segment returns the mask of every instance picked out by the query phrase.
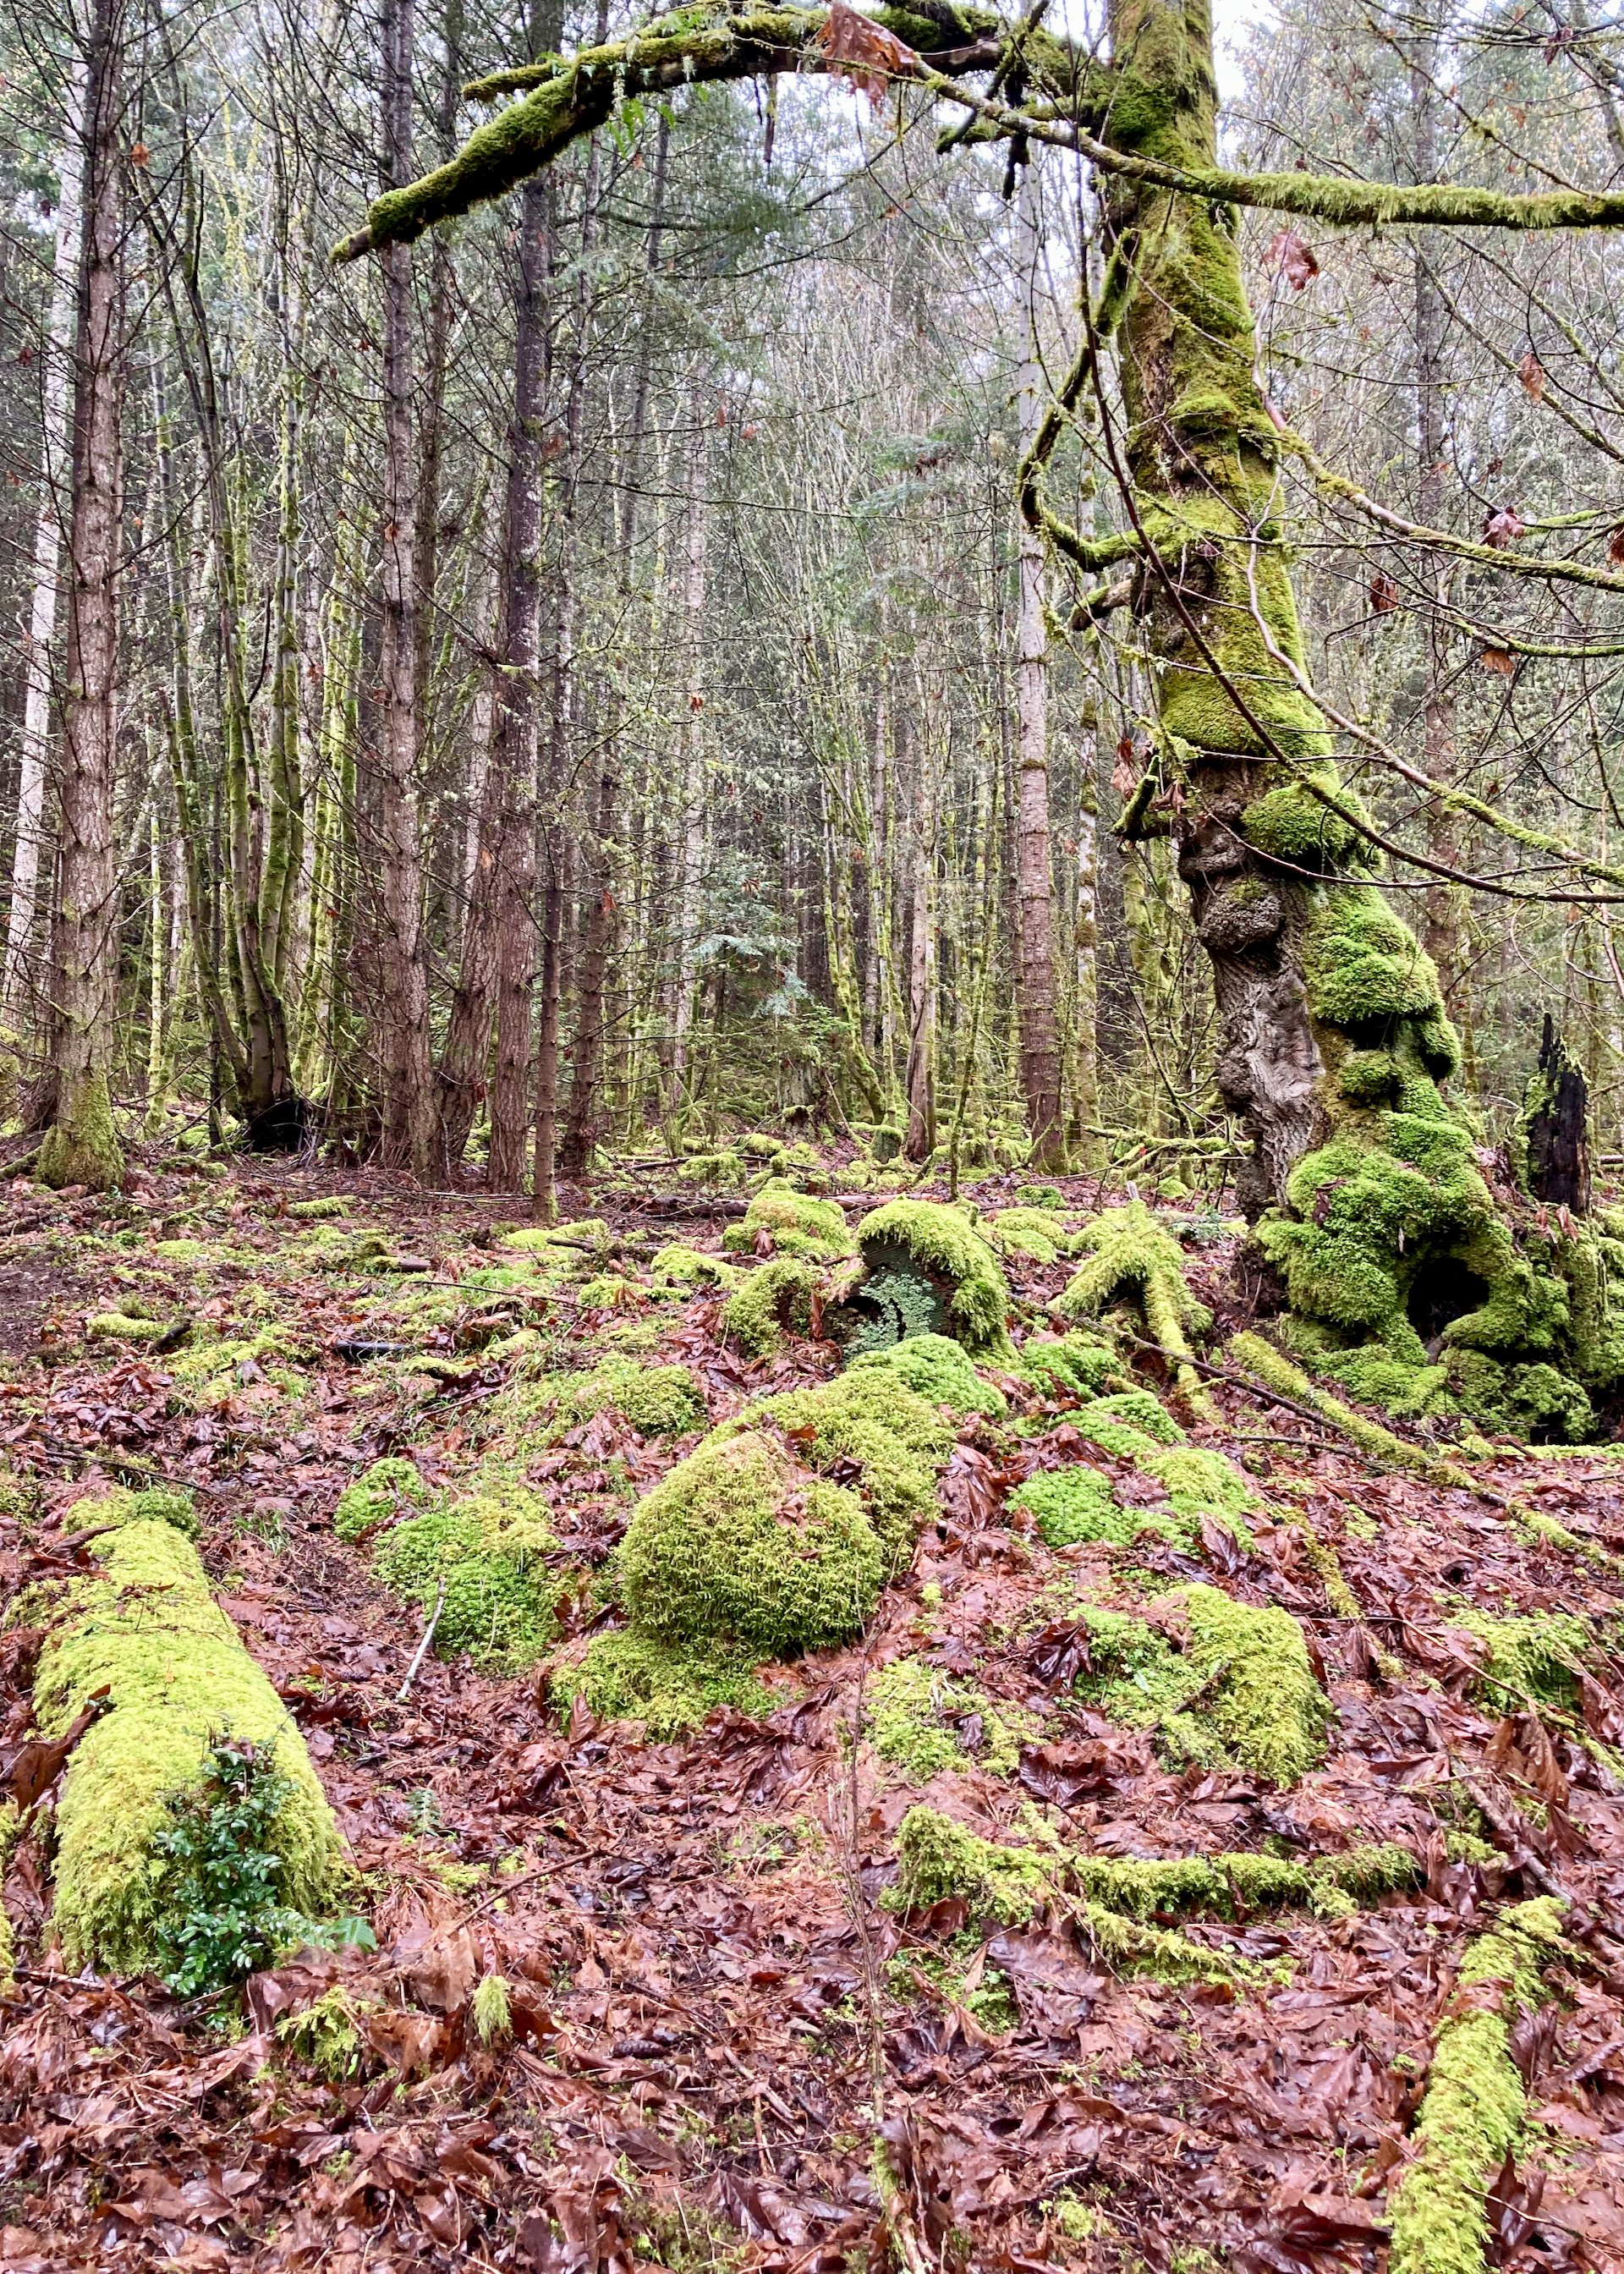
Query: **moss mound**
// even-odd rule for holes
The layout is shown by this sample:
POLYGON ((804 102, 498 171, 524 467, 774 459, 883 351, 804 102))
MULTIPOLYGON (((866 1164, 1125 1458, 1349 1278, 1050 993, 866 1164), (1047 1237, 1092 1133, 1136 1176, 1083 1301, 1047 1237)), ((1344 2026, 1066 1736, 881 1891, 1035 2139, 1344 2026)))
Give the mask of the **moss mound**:
POLYGON ((373 1556, 372 1571, 380 1582, 432 1617, 439 1606, 433 1647, 445 1659, 467 1653, 477 1664, 499 1671, 518 1670, 533 1662, 551 1643, 557 1627, 553 1608, 560 1583, 548 1563, 557 1546, 546 1503, 540 1495, 522 1485, 506 1482, 452 1503, 440 1500, 386 1532, 373 1556))
POLYGON ((996 1386, 981 1382, 962 1344, 947 1336, 929 1334, 911 1337, 884 1350, 861 1353, 852 1361, 852 1370, 883 1370, 933 1405, 945 1406, 959 1417, 979 1412, 1000 1419, 1008 1411, 1008 1401, 996 1386))
POLYGON ((728 1227, 723 1235, 724 1248, 749 1254, 763 1248, 763 1234, 771 1239, 772 1254, 827 1262, 850 1254, 853 1244, 842 1209, 835 1203, 803 1193, 786 1179, 774 1178, 755 1195, 741 1224, 728 1227))
POLYGON ((736 1268, 719 1258, 680 1243, 673 1243, 660 1248, 650 1260, 650 1278, 656 1286, 681 1291, 705 1289, 728 1289, 738 1285, 741 1275, 736 1268))
POLYGON ((351 1544, 382 1526, 393 1523, 403 1508, 425 1508, 437 1496, 411 1461, 392 1455, 372 1464, 344 1488, 335 1506, 334 1525, 335 1536, 351 1544))
POLYGON ((1211 1586, 1198 1584, 1173 1591, 1155 1603, 1159 1625, 1097 1607, 1084 1609, 1091 1637, 1091 1666, 1079 1685, 1124 1726, 1152 1728, 1169 1756, 1214 1768, 1237 1763, 1282 1788, 1296 1782, 1321 1759, 1331 1709, 1314 1676, 1301 1630, 1290 1615, 1276 1608, 1248 1608, 1211 1586))
POLYGON ((1051 1547, 1063 1548, 1083 1542, 1125 1547, 1144 1532, 1182 1545, 1188 1546, 1188 1528, 1174 1522, 1165 1511, 1146 1508, 1124 1509, 1117 1504, 1109 1478, 1079 1464, 1033 1476, 1010 1496, 1009 1506, 1032 1514, 1041 1538, 1051 1547))
MULTIPOLYGON (((166 1862, 156 1842, 173 1823, 176 1801, 204 1782, 213 1747, 227 1737, 272 1761, 286 1791, 275 1827, 277 1893, 289 1909, 314 1914, 329 1900, 342 1858, 339 1834, 301 1738, 276 1693, 213 1599, 197 1550, 171 1524, 133 1517, 89 1543, 98 1572, 55 1590, 50 1630, 41 1654, 34 1698, 41 1734, 59 1736, 97 1691, 106 1687, 109 1705, 72 1752, 58 1809, 54 1921, 71 1965, 132 1972, 157 1963, 163 1935, 166 1862)), ((98 1503, 81 1503, 71 1520, 79 1529, 102 1520, 98 1503)))
POLYGON ((959 1209, 929 1201, 897 1199, 871 1211, 858 1226, 857 1239, 868 1276, 851 1299, 858 1306, 866 1299, 876 1313, 871 1348, 918 1332, 940 1331, 960 1342, 970 1353, 1004 1356, 1009 1351, 1006 1326, 1011 1298, 1003 1270, 990 1245, 959 1209), (886 1331, 893 1312, 901 1324, 901 1332, 886 1331))
POLYGON ((671 1645, 729 1642, 760 1657, 786 1656, 844 1641, 858 1631, 876 1600, 885 1562, 881 1544, 855 1493, 807 1475, 765 1434, 749 1430, 705 1444, 671 1471, 639 1503, 619 1554, 623 1594, 635 1630, 671 1645))
POLYGON ((1547 1612, 1497 1618, 1475 1611, 1461 1615, 1454 1623, 1475 1636, 1485 1647, 1485 1661, 1473 1686, 1477 1695, 1497 1713, 1540 1708, 1570 1712, 1579 1707, 1579 1682, 1595 1642, 1587 1621, 1573 1615, 1547 1612))
POLYGON ((1019 1367, 1026 1379, 1046 1396, 1068 1395, 1075 1398, 1091 1398, 1124 1382, 1122 1360, 1114 1349, 1079 1333, 1070 1332, 1060 1337, 1035 1336, 1029 1337, 1020 1352, 1019 1367))
POLYGON ((612 1408, 643 1436, 679 1437, 703 1423, 707 1416, 703 1397, 688 1368, 677 1363, 647 1367, 622 1356, 606 1359, 572 1385, 562 1402, 583 1420, 612 1408))
POLYGON ((1110 1306, 1125 1302, 1138 1314, 1145 1339, 1160 1350, 1172 1371, 1176 1385, 1193 1411, 1208 1412, 1211 1402, 1193 1363, 1190 1337, 1204 1336, 1212 1327, 1212 1315, 1192 1294, 1184 1276, 1182 1253, 1176 1239, 1156 1221, 1142 1201, 1107 1211, 1086 1227, 1079 1238, 1091 1255, 1074 1276, 1054 1307, 1062 1317, 1075 1323, 1099 1317, 1110 1306))
POLYGON ((548 1687, 554 1700, 564 1708, 579 1694, 597 1718, 641 1721, 656 1741, 679 1736, 699 1726, 716 1706, 728 1706, 755 1716, 771 1712, 775 1700, 755 1677, 751 1656, 734 1651, 663 1644, 643 1634, 624 1630, 595 1636, 576 1661, 553 1673, 548 1687))
POLYGON ((1170 1446, 1184 1442, 1184 1434, 1151 1392, 1139 1389, 1092 1399, 1066 1419, 1077 1433, 1118 1457, 1135 1460, 1159 1445, 1170 1446))
POLYGON ((1414 2138, 1414 2153, 1389 2194, 1391 2274, 1482 2274, 1488 2263, 1490 2187, 1522 2135, 1526 2107, 1523 2081, 1511 2050, 1511 2026, 1545 2001, 1542 1969, 1560 1952, 1560 1908, 1548 1897, 1518 1905, 1503 1915, 1494 1931, 1469 1944, 1459 1975, 1460 1988, 1480 1995, 1459 2005, 1441 2022, 1414 2138), (1482 1994, 1498 1988, 1499 1999, 1485 2006, 1482 1994))
POLYGON ((956 1433, 937 1407, 908 1388, 888 1368, 853 1367, 828 1382, 773 1397, 726 1427, 750 1427, 770 1420, 791 1441, 800 1459, 815 1469, 856 1469, 856 1484, 892 1570, 906 1562, 920 1520, 934 1512, 936 1478, 951 1452, 956 1433))
POLYGON ((780 1347, 786 1333, 804 1335, 811 1332, 815 1299, 821 1283, 811 1265, 793 1256, 783 1254, 756 1267, 728 1299, 722 1309, 719 1322, 722 1337, 748 1358, 768 1358, 780 1347))
POLYGON ((1002 1254, 1021 1257, 1045 1265, 1055 1263, 1062 1254, 1071 1253, 1078 1243, 1077 1236, 1068 1232, 1055 1213, 1035 1207, 1016 1206, 1002 1209, 991 1220, 989 1231, 993 1246, 1002 1254))

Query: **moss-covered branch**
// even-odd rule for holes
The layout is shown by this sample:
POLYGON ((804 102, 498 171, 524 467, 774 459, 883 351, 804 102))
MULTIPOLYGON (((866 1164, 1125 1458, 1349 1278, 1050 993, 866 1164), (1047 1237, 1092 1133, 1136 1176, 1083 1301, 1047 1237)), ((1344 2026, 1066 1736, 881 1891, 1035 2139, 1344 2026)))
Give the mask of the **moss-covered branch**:
MULTIPOLYGON (((432 226, 505 192, 560 155, 571 143, 604 124, 621 100, 671 93, 688 84, 738 80, 776 73, 837 72, 849 68, 823 44, 826 9, 768 8, 696 23, 694 9, 673 12, 620 40, 487 78, 470 90, 485 95, 523 88, 523 95, 474 132, 448 162, 419 180, 381 196, 370 207, 365 226, 334 248, 335 260, 350 260, 394 242, 410 242, 432 226)), ((996 18, 983 11, 954 11, 966 38, 944 48, 939 24, 906 8, 882 7, 868 19, 921 61, 898 69, 941 85, 934 63, 955 71, 996 68, 1004 43, 996 18)), ((1109 76, 1068 42, 1040 31, 1026 38, 1020 62, 1029 85, 1071 117, 1102 120, 1109 100, 1109 76)))

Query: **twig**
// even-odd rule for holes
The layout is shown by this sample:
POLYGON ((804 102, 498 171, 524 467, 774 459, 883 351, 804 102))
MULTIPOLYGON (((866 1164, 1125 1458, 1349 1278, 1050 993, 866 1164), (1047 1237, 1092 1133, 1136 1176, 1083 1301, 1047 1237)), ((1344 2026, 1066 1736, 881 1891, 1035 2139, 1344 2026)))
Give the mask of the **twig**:
POLYGON ((396 1703, 404 1703, 431 1645, 443 1608, 446 1596, 446 1579, 443 1573, 440 1579, 435 1606, 400 1689, 396 1694, 396 1703))

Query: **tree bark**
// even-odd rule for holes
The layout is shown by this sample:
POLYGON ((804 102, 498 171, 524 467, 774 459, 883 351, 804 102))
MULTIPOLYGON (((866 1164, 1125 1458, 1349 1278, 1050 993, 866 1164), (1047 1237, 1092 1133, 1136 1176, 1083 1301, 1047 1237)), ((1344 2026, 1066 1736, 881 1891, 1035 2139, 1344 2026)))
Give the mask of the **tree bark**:
POLYGON ((80 251, 86 88, 84 65, 76 58, 68 79, 64 143, 58 171, 58 196, 51 285, 42 353, 41 496, 33 550, 32 593, 25 639, 25 695, 4 974, 0 977, 0 1025, 9 1025, 19 1010, 35 922, 52 689, 51 645, 56 633, 64 492, 71 480, 64 461, 72 367, 76 291, 80 251))
MULTIPOLYGON (((384 482, 382 547, 382 719, 379 771, 380 887, 386 1006, 382 1148, 385 1163, 428 1182, 433 1161, 434 1118, 418 804, 420 738, 416 695, 417 644, 416 493, 412 406, 411 259, 408 246, 395 244, 382 254, 384 482)), ((413 0, 387 0, 384 14, 384 171, 391 187, 412 177, 413 0)))
POLYGON ((70 548, 71 562, 57 895, 53 928, 54 1031, 49 1078, 49 1123, 36 1168, 42 1183, 106 1190, 121 1180, 124 1160, 112 1120, 109 1072, 114 1037, 118 885, 114 827, 124 362, 123 117, 124 0, 95 0, 86 80, 83 200, 76 328, 70 548))
POLYGON ((703 799, 704 619, 708 575, 710 508, 708 493, 710 427, 702 393, 695 388, 691 399, 692 434, 685 474, 684 644, 687 659, 685 698, 677 733, 676 825, 673 963, 665 1111, 673 1125, 681 1105, 688 1071, 688 1040, 695 989, 694 938, 703 844, 703 799))
MULTIPOLYGON (((1019 997, 1021 1078, 1031 1140, 1030 1166, 1040 1171, 1065 1166, 1061 1058, 1056 1002, 1055 901, 1050 832, 1048 733, 1048 661, 1045 612, 1046 550, 1041 532, 1022 519, 1019 529, 1019 600, 1018 615, 1016 856, 1019 907, 1019 997)), ((1023 177, 1019 214, 1022 269, 1028 299, 1028 341, 1017 389, 1022 455, 1034 440, 1041 412, 1036 320, 1041 250, 1037 169, 1029 165, 1023 177)))
POLYGON ((919 721, 911 705, 904 709, 900 720, 904 747, 900 772, 908 787, 910 809, 905 838, 909 866, 909 1040, 905 1078, 907 1119, 903 1151, 909 1162, 922 1163, 935 1150, 937 1135, 936 1091, 936 937, 935 811, 934 779, 919 721))

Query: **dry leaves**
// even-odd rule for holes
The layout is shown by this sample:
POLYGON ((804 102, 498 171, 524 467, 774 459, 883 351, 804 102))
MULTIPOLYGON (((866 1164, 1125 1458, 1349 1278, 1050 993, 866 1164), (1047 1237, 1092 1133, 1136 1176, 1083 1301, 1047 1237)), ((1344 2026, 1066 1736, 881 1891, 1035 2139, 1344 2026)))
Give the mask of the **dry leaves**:
POLYGON ((888 31, 841 0, 833 0, 814 43, 837 75, 858 91, 866 94, 872 107, 878 108, 892 82, 915 76, 919 63, 917 53, 888 31))
POLYGON ((1270 267, 1283 277, 1295 291, 1301 292, 1320 272, 1319 261, 1312 248, 1294 226, 1280 230, 1270 241, 1266 257, 1270 267))

